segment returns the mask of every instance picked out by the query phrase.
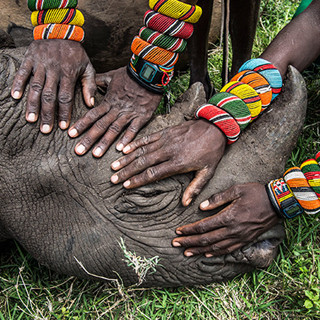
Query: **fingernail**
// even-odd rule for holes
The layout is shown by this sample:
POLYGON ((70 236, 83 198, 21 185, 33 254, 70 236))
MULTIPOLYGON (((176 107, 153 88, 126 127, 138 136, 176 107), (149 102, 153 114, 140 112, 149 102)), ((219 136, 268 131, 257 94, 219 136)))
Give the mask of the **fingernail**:
POLYGON ((117 169, 120 165, 120 162, 118 161, 116 161, 112 163, 111 166, 113 169, 117 169))
POLYGON ((29 113, 27 116, 27 121, 31 122, 35 122, 36 120, 36 114, 34 113, 29 113))
POLYGON ((186 206, 187 206, 191 203, 192 199, 188 199, 186 202, 186 206))
POLYGON ((130 150, 130 146, 126 146, 123 150, 124 153, 128 152, 130 150))
POLYGON ((85 146, 81 144, 80 143, 77 147, 76 145, 76 152, 79 154, 83 154, 85 150, 85 146))
POLYGON ((120 144, 117 145, 116 148, 118 151, 122 151, 122 150, 124 146, 121 142, 120 144))
POLYGON ((93 107, 95 103, 95 99, 92 97, 90 100, 91 106, 93 107))
POLYGON ((111 182, 113 183, 117 183, 117 182, 119 179, 117 175, 113 175, 111 178, 111 182))
POLYGON ((176 230, 176 234, 181 235, 182 235, 182 232, 180 230, 176 230))
POLYGON ((70 130, 69 131, 68 133, 70 137, 75 137, 77 134, 78 133, 76 129, 74 128, 70 130))
POLYGON ((208 207, 209 203, 209 201, 207 200, 203 202, 200 204, 201 209, 202 208, 204 208, 208 207))
POLYGON ((94 156, 99 157, 102 155, 102 149, 100 147, 96 147, 98 148, 95 148, 93 152, 94 156))
POLYGON ((40 130, 44 133, 49 133, 50 131, 50 126, 46 124, 42 126, 42 130, 40 130))
POLYGON ((204 255, 208 258, 214 257, 213 256, 213 254, 207 253, 204 255))
POLYGON ((126 188, 130 186, 130 181, 128 180, 129 181, 125 181, 123 185, 125 188, 126 188))
POLYGON ((181 247, 181 244, 178 242, 174 242, 171 244, 175 247, 181 247))
POLYGON ((63 130, 67 129, 67 122, 65 121, 61 121, 60 124, 60 128, 63 130))
POLYGON ((12 96, 14 99, 19 99, 20 97, 20 92, 19 91, 15 91, 12 96))
POLYGON ((189 257, 193 256, 193 253, 191 252, 187 252, 186 251, 185 256, 189 257))

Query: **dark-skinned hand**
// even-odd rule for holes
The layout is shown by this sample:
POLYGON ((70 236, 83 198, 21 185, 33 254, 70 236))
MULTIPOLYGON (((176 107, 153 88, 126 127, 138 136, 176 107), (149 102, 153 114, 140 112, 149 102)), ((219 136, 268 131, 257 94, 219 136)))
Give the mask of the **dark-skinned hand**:
POLYGON ((162 95, 152 93, 142 87, 128 76, 126 69, 125 67, 103 74, 98 74, 96 79, 97 85, 104 88, 108 87, 108 91, 100 105, 90 110, 69 129, 69 136, 75 138, 88 129, 74 149, 77 155, 83 155, 96 143, 92 152, 95 157, 101 157, 120 134, 125 130, 124 134, 116 145, 117 151, 121 151, 128 143, 132 141, 143 126, 149 121, 161 100, 162 95))
POLYGON ((237 249, 242 247, 255 239, 273 226, 278 223, 279 219, 272 206, 269 200, 264 186, 258 183, 247 183, 249 184, 236 185, 223 192, 214 195, 200 204, 200 209, 205 211, 212 210, 224 205, 227 205, 224 209, 213 215, 196 222, 177 228, 176 233, 182 236, 174 239, 172 243, 174 247, 183 247, 187 248, 184 252, 185 256, 189 257, 194 255, 205 254, 206 257, 218 256, 228 254, 237 249))
POLYGON ((92 107, 94 104, 94 97, 96 89, 95 78, 95 71, 85 51, 80 43, 73 41, 53 39, 55 40, 41 40, 32 42, 26 52, 25 57, 15 77, 12 87, 11 94, 14 99, 20 99, 22 96, 29 78, 30 78, 30 87, 27 99, 26 114, 26 120, 29 122, 36 122, 39 116, 39 111, 41 120, 40 127, 41 132, 46 133, 50 133, 53 127, 56 105, 59 105, 58 119, 60 128, 64 130, 69 126, 74 99, 75 86, 78 79, 81 80, 84 99, 87 106, 92 107))
POLYGON ((186 189, 182 199, 182 204, 185 206, 189 205, 193 198, 197 196, 206 184, 212 177, 219 162, 224 153, 226 143, 226 139, 223 133, 215 126, 204 120, 191 120, 177 126, 170 127, 158 132, 134 141, 122 150, 126 155, 111 164, 112 170, 120 170, 110 178, 113 183, 124 182, 123 186, 129 189, 134 188, 177 174, 195 171, 195 177, 186 189))

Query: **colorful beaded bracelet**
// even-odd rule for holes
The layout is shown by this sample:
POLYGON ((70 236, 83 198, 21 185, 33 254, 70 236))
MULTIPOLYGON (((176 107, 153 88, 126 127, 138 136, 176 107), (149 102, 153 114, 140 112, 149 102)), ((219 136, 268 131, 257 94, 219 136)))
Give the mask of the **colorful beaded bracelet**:
POLYGON ((262 76, 266 78, 272 89, 272 100, 281 92, 282 84, 282 78, 280 73, 277 68, 268 61, 264 59, 258 58, 257 59, 253 59, 249 60, 242 65, 239 70, 239 72, 247 70, 250 70, 255 71, 262 75, 262 76))
POLYGON ((133 40, 131 47, 131 51, 136 55, 143 59, 155 64, 164 66, 165 67, 169 67, 175 65, 178 59, 179 55, 178 53, 174 53, 164 49, 158 47, 148 43, 140 38, 141 37, 136 36, 133 40))
POLYGON ((295 217, 303 213, 303 209, 299 203, 296 199, 288 186, 284 180, 282 178, 273 180, 266 185, 266 190, 270 201, 278 214, 282 218, 286 218, 290 219, 295 217))
POLYGON ((168 51, 180 53, 184 51, 187 45, 187 41, 183 39, 170 36, 166 35, 145 27, 142 27, 139 32, 139 34, 140 38, 153 45, 168 50, 168 51))
POLYGON ((84 23, 84 17, 82 13, 78 10, 73 8, 67 9, 48 9, 37 11, 32 12, 31 17, 31 21, 34 26, 45 24, 64 24, 75 25, 81 27, 84 23))
POLYGON ((76 8, 78 4, 78 0, 28 0, 28 8, 32 11, 38 11, 46 9, 51 9, 70 8, 76 8))
POLYGON ((151 10, 147 10, 144 16, 144 25, 149 28, 157 31, 163 34, 179 38, 186 39, 190 38, 192 36, 194 28, 192 24, 170 18, 151 10))
POLYGON ((294 167, 287 170, 284 174, 284 179, 294 195, 304 210, 308 214, 315 214, 320 212, 320 201, 317 196, 308 183, 308 182, 301 170, 297 167, 294 167))
POLYGON ((56 24, 46 24, 44 25, 40 25, 34 28, 34 33, 33 31, 34 39, 34 40, 55 39, 60 39, 71 40, 79 42, 82 42, 84 39, 84 32, 82 28, 74 25, 56 24))
POLYGON ((319 199, 320 195, 320 168, 316 160, 314 159, 308 159, 301 164, 300 168, 308 182, 310 186, 313 190, 319 199))
POLYGON ((251 119, 251 114, 248 107, 243 100, 236 96, 230 93, 226 92, 220 92, 211 97, 208 102, 224 110, 230 114, 237 122, 242 132, 242 130, 250 123, 251 119))
POLYGON ((255 90, 258 94, 261 100, 262 107, 261 112, 262 112, 270 105, 272 98, 272 91, 271 87, 269 83, 263 76, 256 72, 251 70, 244 70, 246 71, 242 71, 234 76, 231 80, 232 81, 239 81, 247 84, 255 90))
POLYGON ((209 121, 218 127, 225 135, 228 141, 227 144, 231 144, 238 140, 241 131, 239 126, 235 119, 227 112, 220 108, 214 105, 210 104, 206 104, 201 106, 197 109, 195 114, 195 118, 200 119, 198 118, 203 118, 209 121))
POLYGON ((153 10, 169 17, 183 21, 192 23, 196 23, 200 18, 202 14, 202 10, 200 6, 195 6, 175 0, 149 0, 149 7, 153 10))
POLYGON ((233 81, 228 83, 222 88, 220 92, 228 92, 233 94, 240 98, 245 102, 249 109, 252 117, 251 121, 255 119, 260 113, 262 106, 261 100, 258 94, 253 88, 246 84, 238 81, 233 81))

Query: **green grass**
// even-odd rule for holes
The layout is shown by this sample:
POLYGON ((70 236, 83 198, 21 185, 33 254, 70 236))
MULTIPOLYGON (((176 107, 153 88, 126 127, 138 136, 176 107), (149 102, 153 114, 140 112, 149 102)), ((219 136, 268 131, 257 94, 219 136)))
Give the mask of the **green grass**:
MULTIPOLYGON (((193 288, 167 289, 136 289, 110 288, 99 283, 58 275, 41 266, 16 244, 1 249, 0 264, 0 320, 33 319, 316 319, 320 319, 320 299, 319 295, 320 263, 319 258, 320 254, 319 237, 320 224, 319 217, 310 217, 305 216, 286 222, 286 239, 280 249, 280 253, 270 267, 265 270, 258 270, 223 284, 215 284, 193 288)), ((305 73, 309 94, 309 102, 307 118, 302 134, 288 162, 287 166, 298 165, 307 157, 312 156, 319 150, 320 136, 320 115, 318 106, 320 105, 320 81, 319 70, 305 73)), ((258 56, 283 26, 288 23, 298 4, 287 0, 264 0, 262 4, 261 17, 253 55, 258 56)), ((210 53, 210 76, 218 89, 220 85, 221 48, 215 48, 210 53)), ((184 74, 173 83, 174 97, 188 87, 188 74, 184 74)))

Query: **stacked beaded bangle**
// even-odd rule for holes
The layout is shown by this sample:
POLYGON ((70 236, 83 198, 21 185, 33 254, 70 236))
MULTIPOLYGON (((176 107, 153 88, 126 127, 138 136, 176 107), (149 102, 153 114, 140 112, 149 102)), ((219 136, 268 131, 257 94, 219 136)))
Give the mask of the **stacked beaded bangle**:
POLYGON ((283 218, 292 218, 305 212, 307 214, 315 214, 320 212, 320 167, 315 159, 308 159, 302 163, 300 167, 292 167, 285 172, 282 178, 269 182, 266 186, 267 193, 271 202, 279 216, 283 218))
MULTIPOLYGON (((246 128, 248 124, 259 116, 270 104, 276 95, 280 93, 282 85, 282 79, 279 71, 269 62, 260 58, 247 61, 240 69, 238 74, 233 77, 230 82, 223 87, 219 93, 213 96, 205 106, 206 112, 198 112, 202 107, 201 105, 195 113, 196 118, 202 117, 212 122, 222 130, 228 139, 228 145, 237 141, 242 130, 246 128), (207 109, 216 110, 217 106, 222 109, 237 123, 240 130, 239 134, 235 135, 235 131, 232 131, 229 124, 216 123, 215 118, 210 119, 206 116, 211 113, 207 109)), ((231 122, 230 118, 225 117, 226 121, 231 122)))
POLYGON ((83 13, 76 9, 78 2, 77 0, 28 0, 28 6, 31 11, 33 11, 31 15, 31 21, 34 26, 34 40, 49 39, 61 39, 72 40, 80 42, 84 41, 84 32, 82 28, 84 21, 83 13))
POLYGON ((200 7, 187 4, 177 0, 150 0, 149 5, 150 9, 144 15, 144 26, 139 30, 139 35, 134 38, 132 42, 131 48, 133 55, 127 68, 129 75, 141 85, 152 92, 161 94, 173 76, 174 67, 179 57, 179 53, 183 52, 187 44, 186 39, 190 38, 193 32, 193 25, 190 23, 196 23, 200 18, 202 11, 200 7))

